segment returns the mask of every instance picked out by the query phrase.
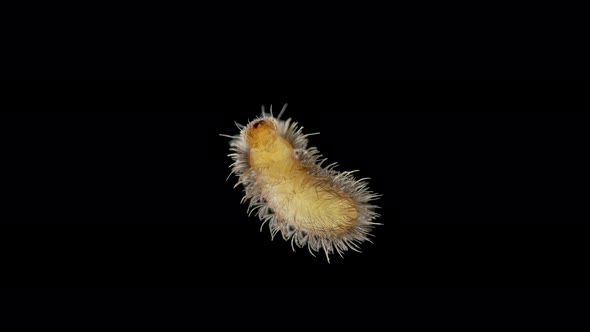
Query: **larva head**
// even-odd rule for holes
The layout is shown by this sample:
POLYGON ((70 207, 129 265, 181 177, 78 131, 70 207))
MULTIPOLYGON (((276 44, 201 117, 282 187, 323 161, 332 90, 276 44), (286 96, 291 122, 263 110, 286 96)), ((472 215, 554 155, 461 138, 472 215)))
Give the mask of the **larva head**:
POLYGON ((249 124, 245 130, 245 139, 250 149, 249 154, 249 164, 254 170, 258 167, 267 167, 273 165, 287 169, 290 168, 293 161, 293 146, 283 137, 279 131, 279 126, 275 118, 266 118, 258 119, 249 124))
POLYGON ((272 145, 276 140, 279 136, 277 123, 272 119, 268 118, 264 118, 252 122, 246 129, 246 140, 248 144, 251 148, 264 148, 272 145))

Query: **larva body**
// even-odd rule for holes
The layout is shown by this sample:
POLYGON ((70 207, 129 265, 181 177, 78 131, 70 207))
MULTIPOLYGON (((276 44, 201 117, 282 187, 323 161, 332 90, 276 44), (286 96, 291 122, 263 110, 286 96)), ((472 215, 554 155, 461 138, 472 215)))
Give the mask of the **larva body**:
POLYGON ((272 237, 280 231, 284 239, 300 247, 307 245, 311 253, 323 249, 329 262, 329 255, 336 251, 341 255, 350 248, 359 252, 358 244, 367 240, 371 230, 377 223, 371 222, 379 215, 373 211, 377 207, 369 203, 378 196, 369 191, 365 179, 355 180, 350 172, 339 172, 334 170, 335 164, 325 167, 321 166, 325 159, 319 161, 320 155, 316 148, 307 148, 308 139, 291 119, 284 121, 267 114, 263 110, 262 115, 245 126, 237 125, 241 130, 240 135, 232 136, 230 157, 234 160, 231 172, 240 178, 236 185, 243 184, 246 195, 243 200, 250 200, 250 208, 258 211, 258 215, 263 222, 269 222, 272 237))

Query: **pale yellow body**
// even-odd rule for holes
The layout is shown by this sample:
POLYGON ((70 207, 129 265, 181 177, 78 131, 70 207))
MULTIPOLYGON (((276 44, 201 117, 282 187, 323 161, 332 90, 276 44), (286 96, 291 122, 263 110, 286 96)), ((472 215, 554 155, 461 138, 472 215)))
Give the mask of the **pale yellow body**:
POLYGON ((334 188, 327 179, 320 178, 308 172, 308 165, 304 165, 296 158, 292 145, 277 132, 276 124, 267 120, 260 120, 252 125, 248 130, 246 138, 250 147, 249 162, 251 170, 255 172, 257 185, 268 204, 279 218, 299 230, 324 236, 337 236, 346 232, 355 225, 358 213, 352 199, 347 195, 334 188))

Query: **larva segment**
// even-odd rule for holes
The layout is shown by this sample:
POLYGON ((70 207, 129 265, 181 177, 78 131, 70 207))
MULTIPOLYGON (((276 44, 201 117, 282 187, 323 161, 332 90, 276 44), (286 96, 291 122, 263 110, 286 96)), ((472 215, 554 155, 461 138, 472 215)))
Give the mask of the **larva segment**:
POLYGON ((378 197, 367 189, 365 179, 355 180, 351 172, 339 172, 334 170, 336 163, 323 168, 319 152, 314 148, 307 148, 308 139, 291 119, 283 121, 263 112, 261 116, 242 128, 239 136, 234 136, 231 142, 232 173, 239 177, 238 185, 242 184, 246 193, 244 200, 250 199, 249 209, 258 210, 257 214, 264 223, 268 222, 273 238, 280 230, 284 239, 299 247, 307 245, 310 252, 324 249, 327 259, 335 251, 341 255, 350 248, 358 252, 358 244, 368 240, 369 233, 377 223, 371 222, 379 215, 373 211, 377 207, 369 203, 378 197))

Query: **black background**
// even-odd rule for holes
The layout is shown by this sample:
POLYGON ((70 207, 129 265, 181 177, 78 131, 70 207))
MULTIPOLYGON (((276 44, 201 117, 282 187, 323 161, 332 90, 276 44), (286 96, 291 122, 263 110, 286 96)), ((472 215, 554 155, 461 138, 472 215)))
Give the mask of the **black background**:
POLYGON ((350 81, 346 79, 587 79, 586 18, 575 6, 501 4, 397 3, 384 6, 349 4, 278 7, 269 5, 216 3, 129 4, 77 6, 52 2, 5 9, 1 79, 338 79, 334 81, 205 81, 3 82, 0 88, 1 187, 0 242, 0 297, 7 305, 1 318, 15 318, 20 328, 32 323, 63 326, 80 319, 76 332, 101 323, 132 328, 145 321, 151 328, 160 319, 165 331, 189 317, 188 326, 202 327, 209 319, 216 327, 253 322, 253 326, 336 329, 339 323, 370 330, 382 316, 388 327, 397 328, 405 322, 415 330, 427 325, 446 327, 468 326, 469 332, 489 326, 524 328, 534 322, 560 330, 587 312, 587 298, 579 288, 587 286, 587 162, 587 83, 535 81, 470 82, 350 81), (341 170, 360 169, 359 175, 371 177, 371 189, 384 195, 379 202, 383 225, 375 230, 374 244, 364 244, 362 254, 350 253, 327 264, 323 257, 314 258, 303 248, 293 254, 288 243, 258 231, 260 221, 247 215, 234 179, 226 180, 229 164, 227 139, 217 135, 237 133, 232 121, 244 123, 258 114, 261 105, 290 103, 287 113, 311 132, 322 132, 310 141, 331 161, 339 162, 341 170), (109 324, 110 317, 129 324, 109 324))
POLYGON ((557 82, 275 81, 150 81, 82 82, 15 83, 4 87, 7 109, 2 116, 4 191, 1 235, 4 284, 16 287, 377 287, 381 288, 450 287, 586 287, 589 275, 585 270, 588 248, 586 165, 582 163, 587 150, 587 102, 581 98, 587 87, 577 83, 557 82), (229 139, 218 135, 238 133, 233 121, 244 124, 258 116, 262 105, 274 107, 275 115, 284 103, 290 103, 285 114, 301 124, 306 132, 321 132, 310 140, 330 162, 339 162, 339 170, 360 170, 356 175, 370 178, 370 189, 384 196, 378 201, 381 225, 375 229, 374 244, 364 243, 361 254, 352 251, 328 264, 320 253, 316 259, 305 249, 291 250, 290 244, 277 237, 271 242, 267 226, 260 232, 260 220, 247 216, 240 188, 233 189, 236 178, 229 178, 229 139))

